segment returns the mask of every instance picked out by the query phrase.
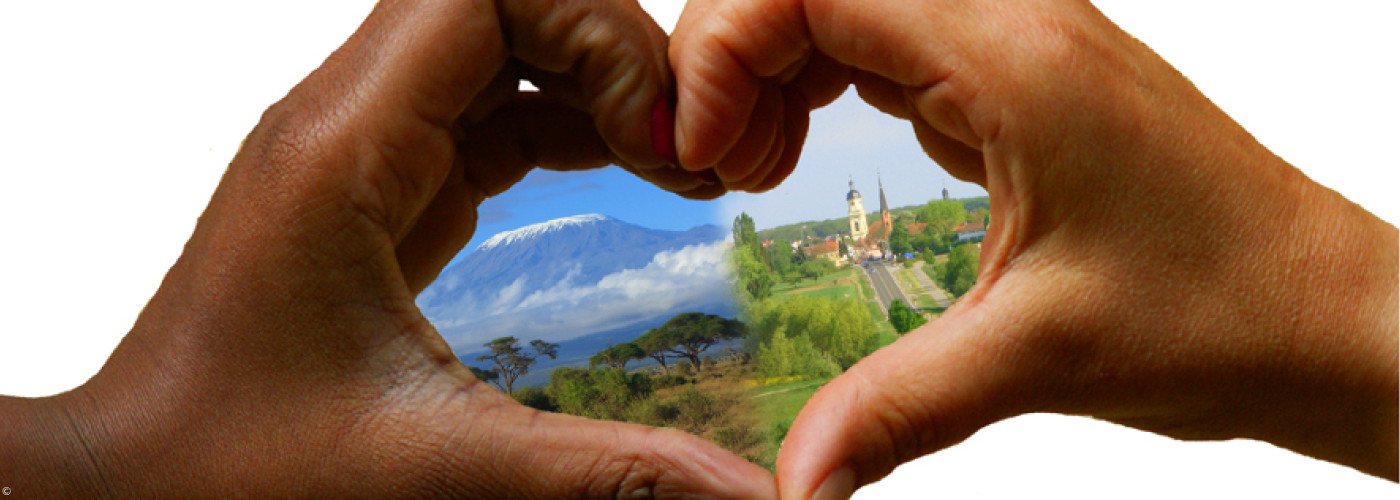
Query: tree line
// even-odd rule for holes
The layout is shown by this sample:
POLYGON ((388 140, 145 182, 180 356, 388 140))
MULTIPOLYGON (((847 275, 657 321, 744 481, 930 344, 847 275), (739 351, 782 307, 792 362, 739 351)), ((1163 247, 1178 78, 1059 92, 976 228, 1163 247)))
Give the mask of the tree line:
POLYGON ((717 344, 742 338, 745 333, 745 325, 735 320, 698 312, 688 312, 676 315, 660 326, 649 330, 632 341, 611 345, 590 357, 590 367, 603 365, 623 371, 630 361, 650 358, 656 361, 666 374, 670 373, 669 359, 684 359, 697 369, 702 366, 700 355, 717 344))

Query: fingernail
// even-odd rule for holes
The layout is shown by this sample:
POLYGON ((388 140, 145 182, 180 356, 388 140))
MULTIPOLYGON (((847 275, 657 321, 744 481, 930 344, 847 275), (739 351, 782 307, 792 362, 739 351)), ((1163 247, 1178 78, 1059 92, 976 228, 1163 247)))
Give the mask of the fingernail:
POLYGON ((848 467, 843 467, 829 474, 826 478, 813 494, 810 500, 842 500, 849 499, 854 492, 855 486, 855 475, 853 470, 848 467))
POLYGON ((706 185, 712 185, 717 184, 721 181, 713 168, 697 171, 687 171, 692 177, 706 185))
POLYGON ((651 130, 651 135, 654 152, 659 156, 673 165, 679 165, 675 142, 675 124, 673 107, 669 100, 663 97, 657 100, 653 108, 651 130))

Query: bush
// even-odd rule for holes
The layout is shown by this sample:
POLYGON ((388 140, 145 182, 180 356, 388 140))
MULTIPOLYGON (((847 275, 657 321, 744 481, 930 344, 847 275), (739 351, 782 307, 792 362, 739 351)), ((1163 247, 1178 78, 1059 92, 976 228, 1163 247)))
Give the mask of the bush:
POLYGON ((658 427, 674 427, 681 413, 679 406, 673 401, 660 401, 653 397, 639 401, 627 410, 625 421, 658 427))
POLYGON ((656 376, 651 379, 651 385, 654 390, 660 390, 687 384, 692 382, 689 379, 681 375, 675 374, 670 374, 666 375, 660 375, 656 376))
POLYGON ((714 432, 712 442, 713 442, 729 450, 740 450, 758 444, 761 440, 761 436, 754 432, 750 427, 744 426, 726 426, 718 428, 714 432))
POLYGON ((556 404, 560 412, 597 419, 624 420, 628 408, 636 402, 647 398, 652 394, 651 378, 641 374, 629 374, 613 369, 594 369, 558 368, 552 374, 545 392, 556 404))
POLYGON ((688 387, 673 398, 674 403, 679 410, 679 414, 675 420, 678 428, 694 433, 701 431, 713 421, 722 414, 714 397, 698 390, 693 387, 688 387))
POLYGON ((524 406, 543 411, 555 412, 559 409, 553 400, 542 388, 533 387, 516 390, 511 397, 524 406))
POLYGON ((928 322, 921 314, 907 306, 903 301, 896 299, 891 304, 889 308, 889 321, 898 333, 903 334, 908 332, 928 322))

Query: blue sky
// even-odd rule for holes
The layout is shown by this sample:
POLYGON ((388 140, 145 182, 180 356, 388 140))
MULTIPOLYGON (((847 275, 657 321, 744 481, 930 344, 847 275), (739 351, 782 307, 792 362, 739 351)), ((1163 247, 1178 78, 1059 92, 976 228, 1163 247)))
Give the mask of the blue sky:
POLYGON ((741 212, 748 212, 760 229, 799 222, 847 217, 846 197, 849 179, 862 195, 867 213, 879 210, 877 173, 882 180, 890 208, 923 203, 941 196, 941 190, 946 186, 953 198, 985 196, 987 192, 979 186, 954 179, 923 152, 909 123, 881 113, 862 101, 853 89, 849 90, 831 105, 813 112, 808 136, 796 170, 782 185, 767 193, 755 194, 733 193, 720 199, 720 219, 729 221, 741 212))
POLYGON ((686 230, 699 225, 719 223, 719 203, 688 200, 660 189, 615 166, 579 172, 533 171, 520 183, 502 194, 487 200, 480 206, 477 232, 462 253, 468 253, 483 241, 500 232, 558 218, 587 213, 600 213, 647 228, 670 230, 686 230))

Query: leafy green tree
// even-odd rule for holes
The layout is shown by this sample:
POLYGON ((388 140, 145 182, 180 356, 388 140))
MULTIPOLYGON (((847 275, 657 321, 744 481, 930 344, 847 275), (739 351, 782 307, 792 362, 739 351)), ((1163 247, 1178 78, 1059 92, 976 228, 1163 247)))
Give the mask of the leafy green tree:
POLYGON ((933 200, 919 210, 917 221, 930 224, 926 230, 930 230, 935 241, 942 243, 941 248, 948 248, 951 240, 954 236, 953 229, 959 224, 968 220, 968 214, 963 202, 956 200, 933 200))
POLYGON ((864 303, 855 298, 827 299, 803 295, 796 295, 781 301, 770 301, 751 306, 746 312, 749 323, 748 349, 753 349, 756 364, 761 356, 756 350, 771 340, 780 328, 790 340, 803 336, 808 339, 816 351, 837 364, 838 371, 847 368, 876 349, 878 341, 876 323, 885 318, 874 318, 864 303))
POLYGON ((489 354, 478 356, 477 361, 490 361, 493 366, 486 370, 497 374, 491 381, 507 394, 512 394, 513 384, 519 377, 527 373, 538 357, 547 356, 551 359, 555 359, 557 355, 558 344, 548 343, 538 339, 530 342, 530 346, 533 352, 528 352, 519 345, 518 339, 509 336, 495 339, 483 345, 490 350, 489 354))
POLYGON ((899 255, 913 252, 913 248, 910 242, 910 235, 906 226, 901 224, 895 224, 889 236, 889 248, 894 254, 899 255))
POLYGON ((747 213, 741 212, 741 214, 735 218, 732 229, 735 248, 746 248, 757 257, 762 256, 757 252, 760 247, 760 241, 755 230, 755 222, 747 213))
POLYGON ((954 248, 950 253, 947 262, 935 268, 938 274, 936 281, 955 297, 960 297, 973 287, 977 279, 977 270, 979 263, 979 255, 974 245, 961 245, 954 248))
POLYGON ((825 258, 818 258, 805 261, 798 270, 801 276, 806 279, 815 279, 833 273, 837 270, 834 263, 825 258))
POLYGON ((635 345, 642 351, 644 355, 653 359, 662 367, 665 374, 669 375, 671 371, 666 361, 674 357, 670 350, 670 348, 673 344, 670 338, 665 334, 653 328, 632 342, 635 345))
POLYGON ((667 351, 675 356, 687 359, 694 368, 699 369, 703 366, 699 355, 710 347, 718 343, 743 337, 745 333, 745 327, 743 323, 716 315, 694 312, 689 312, 676 315, 660 327, 647 332, 665 340, 669 343, 667 351))
POLYGON ((923 316, 909 307, 901 300, 895 299, 891 304, 889 308, 889 321, 898 333, 903 334, 908 332, 928 322, 923 316))
POLYGON ((642 349, 635 344, 630 342, 611 345, 595 354, 589 359, 590 367, 594 367, 600 365, 605 365, 617 369, 625 369, 626 364, 632 360, 638 360, 643 359, 648 356, 642 349))
POLYGON ((791 246, 779 242, 775 242, 765 249, 766 259, 771 266, 773 273, 785 280, 795 274, 794 263, 798 261, 801 251, 794 252, 791 246))
POLYGON ((768 266, 757 259, 752 253, 736 247, 731 254, 737 276, 737 284, 740 290, 749 298, 755 300, 761 300, 771 296, 771 291, 774 281, 771 271, 768 266))
POLYGON ((840 239, 838 242, 838 255, 845 257, 850 255, 849 247, 844 239, 840 239))
POLYGON ((493 382, 500 376, 496 371, 486 370, 473 366, 469 366, 470 372, 478 379, 485 382, 493 382))
POLYGON ((779 327, 767 342, 759 347, 756 356, 756 369, 759 374, 766 377, 801 376, 820 378, 833 377, 841 372, 841 368, 824 353, 820 352, 805 334, 792 338, 788 337, 784 328, 779 327))

